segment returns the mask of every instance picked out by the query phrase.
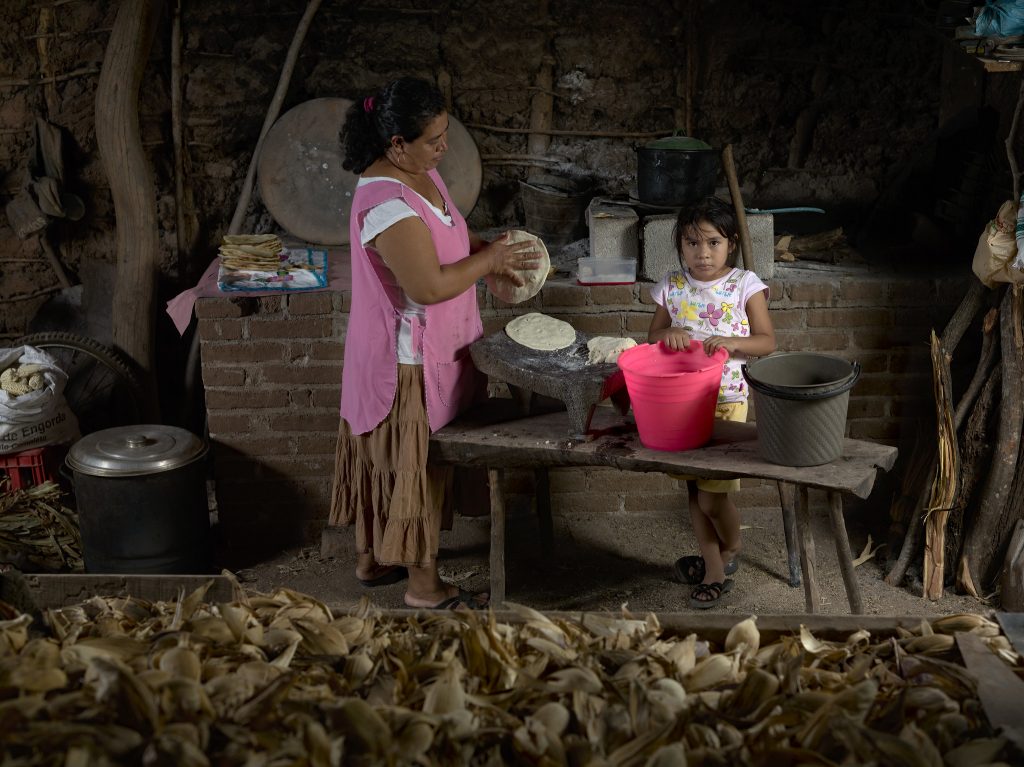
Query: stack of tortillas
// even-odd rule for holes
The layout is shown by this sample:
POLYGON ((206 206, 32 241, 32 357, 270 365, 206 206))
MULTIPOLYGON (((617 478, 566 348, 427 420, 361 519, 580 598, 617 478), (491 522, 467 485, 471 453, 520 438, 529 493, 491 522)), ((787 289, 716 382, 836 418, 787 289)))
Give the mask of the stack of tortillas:
POLYGON ((276 271, 281 265, 280 253, 282 249, 281 239, 276 234, 262 234, 260 235, 224 235, 219 251, 222 264, 226 269, 252 271, 276 271))
POLYGON ((517 286, 510 278, 500 275, 488 275, 485 281, 491 294, 509 304, 518 304, 535 296, 543 287, 551 269, 550 257, 542 240, 534 235, 522 230, 510 230, 507 244, 530 242, 537 252, 537 265, 532 269, 516 270, 524 282, 524 286, 517 286))

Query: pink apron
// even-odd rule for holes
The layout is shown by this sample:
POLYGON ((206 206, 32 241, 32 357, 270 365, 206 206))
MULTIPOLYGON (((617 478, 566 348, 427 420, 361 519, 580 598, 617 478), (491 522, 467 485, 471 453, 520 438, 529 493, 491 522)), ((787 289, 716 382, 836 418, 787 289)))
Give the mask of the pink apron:
MULTIPOLYGON (((345 342, 340 415, 347 421, 354 435, 369 432, 382 422, 392 408, 397 387, 397 333, 401 315, 398 285, 387 266, 361 244, 360 232, 367 210, 387 200, 401 197, 429 228, 439 263, 448 265, 469 255, 468 229, 439 174, 432 169, 428 174, 444 197, 454 225, 450 227, 440 220, 423 199, 405 185, 389 181, 374 182, 355 189, 350 220, 350 239, 352 270, 352 299, 345 342)), ((468 346, 483 335, 474 284, 457 297, 425 307, 424 322, 413 322, 413 346, 422 349, 426 409, 431 433, 443 427, 478 395, 478 377, 469 355, 468 346)))

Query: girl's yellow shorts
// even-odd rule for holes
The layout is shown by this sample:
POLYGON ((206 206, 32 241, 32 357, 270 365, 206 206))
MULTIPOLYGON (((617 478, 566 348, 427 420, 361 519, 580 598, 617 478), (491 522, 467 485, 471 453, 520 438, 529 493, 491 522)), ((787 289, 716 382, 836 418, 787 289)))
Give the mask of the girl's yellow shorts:
MULTIPOLYGON (((725 493, 736 492, 740 489, 741 479, 708 479, 696 477, 692 475, 682 475, 670 474, 674 479, 685 480, 696 480, 698 489, 713 493, 725 493)), ((717 403, 715 417, 723 420, 745 422, 748 410, 747 401, 733 402, 717 403)))

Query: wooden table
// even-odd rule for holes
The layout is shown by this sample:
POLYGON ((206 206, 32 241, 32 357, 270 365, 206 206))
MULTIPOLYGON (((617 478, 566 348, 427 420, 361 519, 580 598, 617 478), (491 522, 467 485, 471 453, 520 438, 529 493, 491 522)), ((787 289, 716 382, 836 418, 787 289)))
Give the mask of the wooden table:
POLYGON ((483 408, 452 423, 432 435, 430 445, 431 463, 488 468, 490 491, 491 519, 490 565, 492 603, 499 605, 505 601, 505 509, 501 483, 504 468, 534 469, 537 484, 537 509, 543 535, 550 540, 552 528, 548 472, 551 467, 605 466, 632 471, 696 475, 709 478, 751 477, 778 481, 789 560, 791 585, 799 585, 802 568, 807 613, 814 613, 820 597, 814 571, 815 554, 807 496, 809 487, 824 490, 828 495, 830 520, 840 567, 852 613, 863 613, 863 605, 854 570, 842 508, 842 494, 847 493, 863 499, 871 493, 878 469, 890 470, 898 455, 895 447, 859 440, 845 439, 843 457, 831 463, 813 467, 786 467, 767 462, 758 455, 755 424, 716 420, 713 438, 707 446, 690 451, 670 452, 649 450, 640 444, 633 420, 602 407, 592 420, 589 441, 568 440, 570 418, 564 411, 506 421, 500 407, 483 408))

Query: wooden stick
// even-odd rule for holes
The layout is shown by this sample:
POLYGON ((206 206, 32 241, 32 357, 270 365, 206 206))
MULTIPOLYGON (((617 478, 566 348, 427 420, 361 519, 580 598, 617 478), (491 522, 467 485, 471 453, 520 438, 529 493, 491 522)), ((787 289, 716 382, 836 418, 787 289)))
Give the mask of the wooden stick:
POLYGON ((321 4, 321 0, 310 0, 297 28, 283 65, 277 88, 267 112, 255 149, 253 153, 236 208, 228 229, 228 234, 240 234, 242 221, 251 198, 257 163, 266 135, 277 118, 286 95, 300 49, 313 18, 321 4))
MULTIPOLYGON (((902 547, 895 563, 884 578, 885 582, 890 585, 899 585, 903 580, 907 569, 917 550, 923 510, 927 503, 928 493, 935 479, 937 457, 933 448, 929 448, 929 470, 920 496, 914 506, 902 547)), ((979 280, 974 279, 967 293, 961 301, 943 332, 941 339, 942 346, 948 355, 952 355, 981 305, 986 290, 979 280)), ((914 483, 909 487, 916 488, 918 484, 914 483)))
POLYGON ((556 136, 568 136, 606 138, 649 138, 672 135, 672 130, 641 132, 597 131, 552 130, 532 130, 528 128, 509 128, 477 123, 464 123, 465 127, 498 133, 527 135, 532 133, 556 136))
POLYGON ((53 82, 61 82, 78 77, 90 75, 99 74, 101 70, 94 68, 84 68, 60 75, 33 79, 13 78, 4 78, 0 79, 0 88, 33 86, 42 85, 53 82))
POLYGON ((924 597, 934 600, 941 599, 944 590, 945 538, 946 524, 956 496, 959 472, 959 453, 951 403, 952 389, 950 370, 950 360, 937 336, 933 330, 931 335, 933 375, 937 415, 938 467, 931 489, 929 501, 925 509, 927 515, 924 566, 924 597))
POLYGON ((181 0, 174 0, 171 36, 171 77, 170 81, 171 99, 171 116, 174 162, 174 187, 176 222, 176 257, 179 279, 187 274, 186 256, 187 250, 187 239, 184 206, 184 159, 182 115, 182 88, 181 65, 182 43, 181 16, 181 0))
POLYGON ((998 317, 998 312, 993 307, 986 315, 983 322, 983 332, 982 347, 975 373, 956 407, 954 415, 954 426, 958 432, 988 378, 996 362, 996 353, 998 349, 997 336, 993 331, 998 317))
POLYGON ((727 178, 737 221, 744 267, 747 271, 754 271, 754 260, 752 246, 739 184, 733 160, 732 145, 728 143, 722 151, 722 162, 727 178))
POLYGON ((693 136, 695 111, 694 104, 694 96, 696 88, 697 44, 696 23, 696 0, 687 0, 687 21, 686 46, 687 52, 686 75, 686 113, 685 118, 687 136, 693 136))
MULTIPOLYGON (((47 34, 53 25, 54 21, 54 12, 52 7, 40 7, 37 28, 37 32, 41 35, 36 41, 36 46, 39 59, 39 71, 45 79, 52 78, 54 74, 49 55, 49 46, 50 42, 47 34)), ((55 83, 51 81, 45 85, 44 90, 48 118, 55 118, 59 111, 57 94, 55 83)))
POLYGON ((1004 145, 1011 173, 1013 188, 1013 198, 1015 202, 1020 200, 1020 175, 1014 149, 1015 139, 1019 123, 1020 114, 1024 105, 1024 79, 1022 79, 1012 120, 1004 145))

